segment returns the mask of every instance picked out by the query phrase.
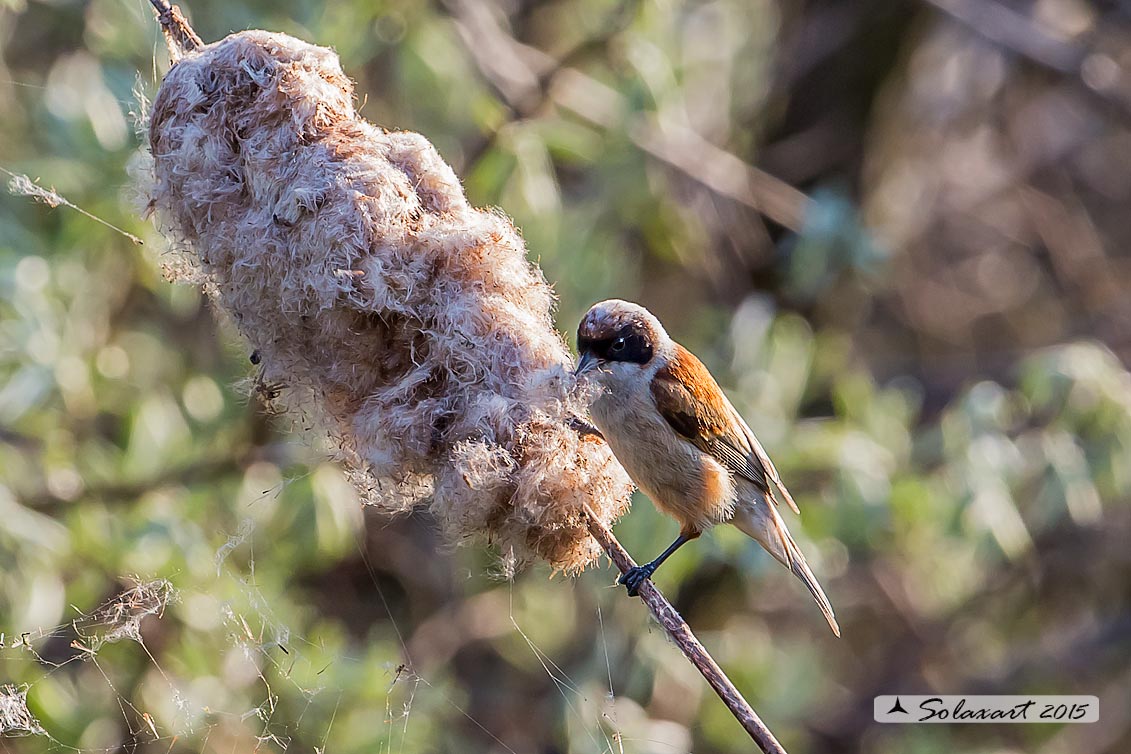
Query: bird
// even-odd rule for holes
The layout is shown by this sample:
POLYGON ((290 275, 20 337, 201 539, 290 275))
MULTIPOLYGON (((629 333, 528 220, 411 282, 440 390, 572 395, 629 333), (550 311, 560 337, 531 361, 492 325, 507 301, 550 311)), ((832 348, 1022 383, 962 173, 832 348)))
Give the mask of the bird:
POLYGON ((682 528, 674 542, 651 562, 631 568, 618 579, 632 597, 669 556, 716 524, 730 523, 753 539, 806 585, 836 637, 841 633, 830 602, 778 511, 779 500, 800 512, 765 450, 700 359, 670 337, 658 319, 641 305, 612 298, 593 305, 579 323, 577 337, 579 356, 574 373, 576 382, 597 384, 589 409, 593 422, 631 479, 662 512, 677 520, 682 528))

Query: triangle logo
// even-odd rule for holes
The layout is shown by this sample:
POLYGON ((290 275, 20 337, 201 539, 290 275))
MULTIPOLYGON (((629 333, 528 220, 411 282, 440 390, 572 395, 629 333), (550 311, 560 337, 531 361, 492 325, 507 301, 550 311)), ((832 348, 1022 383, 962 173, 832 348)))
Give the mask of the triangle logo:
POLYGON ((888 714, 899 712, 905 714, 909 714, 907 710, 902 706, 900 698, 896 697, 895 703, 892 708, 888 712, 888 714))

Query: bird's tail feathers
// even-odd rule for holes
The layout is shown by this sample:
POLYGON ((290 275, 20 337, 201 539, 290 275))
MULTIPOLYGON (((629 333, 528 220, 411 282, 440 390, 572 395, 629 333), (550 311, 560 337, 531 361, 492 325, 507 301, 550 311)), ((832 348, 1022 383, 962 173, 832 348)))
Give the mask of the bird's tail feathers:
POLYGON ((774 506, 769 500, 763 498, 753 503, 740 502, 731 523, 756 541, 776 559, 788 568, 809 590, 836 637, 841 635, 831 604, 800 550, 774 506))

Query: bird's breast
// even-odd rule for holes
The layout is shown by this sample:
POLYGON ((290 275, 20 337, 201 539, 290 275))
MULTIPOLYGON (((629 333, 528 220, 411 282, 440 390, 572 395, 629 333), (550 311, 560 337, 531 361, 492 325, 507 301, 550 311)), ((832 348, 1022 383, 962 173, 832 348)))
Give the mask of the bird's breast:
POLYGON ((735 488, 730 475, 721 464, 675 433, 645 396, 619 396, 604 394, 592 405, 592 416, 619 461, 637 485, 661 511, 678 520, 685 530, 701 531, 732 516, 735 499, 735 488))

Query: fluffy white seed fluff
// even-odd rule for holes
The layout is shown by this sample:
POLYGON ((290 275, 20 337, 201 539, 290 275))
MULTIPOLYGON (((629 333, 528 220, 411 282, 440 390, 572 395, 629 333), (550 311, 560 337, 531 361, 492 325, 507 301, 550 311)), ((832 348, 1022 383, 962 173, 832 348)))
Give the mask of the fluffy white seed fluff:
POLYGON ((587 504, 608 524, 626 510, 631 485, 605 444, 571 430, 568 419, 584 413, 582 397, 571 395, 570 352, 552 324, 553 293, 538 269, 528 261, 522 239, 505 215, 471 208, 454 173, 425 138, 415 133, 389 132, 368 123, 355 112, 353 89, 334 52, 279 34, 249 30, 188 54, 173 66, 162 84, 151 113, 150 137, 154 174, 152 202, 166 231, 188 251, 192 264, 179 274, 201 284, 260 356, 263 382, 281 385, 286 408, 317 417, 342 448, 343 461, 365 501, 392 513, 427 504, 454 542, 482 534, 498 545, 506 560, 520 564, 538 556, 560 570, 577 571, 594 561, 600 551, 584 527, 581 511, 587 504))

